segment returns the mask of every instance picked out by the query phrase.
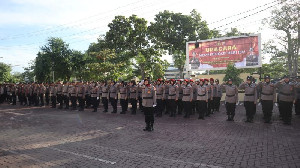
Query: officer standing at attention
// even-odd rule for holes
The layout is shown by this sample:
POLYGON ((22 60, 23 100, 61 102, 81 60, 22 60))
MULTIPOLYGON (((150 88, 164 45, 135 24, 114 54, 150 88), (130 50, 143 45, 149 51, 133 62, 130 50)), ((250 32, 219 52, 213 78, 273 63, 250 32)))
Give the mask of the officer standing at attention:
POLYGON ((203 79, 201 79, 199 85, 197 85, 197 104, 196 102, 197 108, 196 106, 197 111, 199 114, 198 120, 199 119, 205 120, 204 119, 204 115, 207 114, 207 110, 208 96, 208 87, 204 85, 205 80, 203 79))
POLYGON ((46 89, 46 88, 42 82, 39 87, 39 95, 41 104, 40 105, 41 107, 44 106, 44 100, 46 89))
POLYGON ((283 79, 279 82, 278 82, 273 86, 278 89, 279 93, 279 104, 280 108, 279 108, 284 124, 289 125, 291 125, 293 103, 295 103, 296 99, 296 93, 295 84, 291 82, 289 76, 285 75, 283 79))
POLYGON ((208 116, 209 117, 211 113, 212 115, 213 101, 213 85, 214 79, 212 78, 209 79, 211 80, 205 79, 205 86, 207 87, 208 95, 207 111, 206 116, 208 116), (210 84, 209 82, 210 80, 210 84))
POLYGON ((118 89, 119 89, 120 98, 120 102, 122 110, 123 111, 119 114, 126 114, 127 109, 127 105, 129 105, 125 102, 127 101, 127 97, 128 93, 127 93, 128 91, 127 86, 126 86, 124 81, 122 81, 121 84, 120 84, 118 89))
POLYGON ((252 76, 247 76, 247 81, 241 84, 240 83, 239 89, 245 90, 244 102, 244 106, 246 111, 246 118, 247 116, 246 122, 254 123, 253 122, 254 115, 256 111, 257 93, 256 84, 252 82, 252 76))
POLYGON ((173 79, 170 80, 169 88, 168 101, 169 109, 171 113, 170 112, 170 117, 175 117, 176 111, 176 102, 178 99, 177 91, 178 87, 175 83, 175 80, 173 79))
POLYGON ((260 94, 260 100, 262 105, 262 109, 264 117, 263 118, 265 123, 271 123, 272 114, 273 106, 273 105, 276 101, 276 89, 275 89, 273 84, 271 83, 270 82, 270 75, 265 75, 264 80, 264 82, 259 82, 257 88, 260 94))
POLYGON ((168 100, 169 92, 169 81, 166 80, 164 84, 164 92, 163 96, 164 100, 165 104, 164 102, 165 106, 165 110, 166 108, 165 114, 169 114, 170 109, 168 108, 170 107, 169 104, 169 98, 168 100))
POLYGON ((68 82, 64 82, 63 89, 62 87, 63 95, 63 103, 61 103, 66 105, 65 109, 69 109, 69 83, 68 82))
POLYGON ((132 106, 132 109, 131 114, 134 115, 136 114, 137 107, 138 93, 138 88, 136 84, 136 81, 134 80, 133 79, 130 83, 129 89, 130 93, 130 102, 132 106))
POLYGON ((99 96, 98 88, 97 83, 93 83, 91 84, 92 86, 90 92, 91 99, 92 105, 94 110, 91 112, 97 112, 98 105, 98 101, 97 99, 99 96))
POLYGON ((182 81, 179 79, 178 78, 176 85, 177 83, 178 100, 176 102, 178 113, 178 115, 181 115, 183 110, 183 105, 182 101, 183 95, 182 83, 181 85, 182 81))
POLYGON ((118 91, 118 85, 115 81, 111 81, 109 91, 109 99, 111 103, 112 108, 113 106, 113 111, 110 113, 117 113, 117 105, 118 97, 117 99, 118 91))
POLYGON ((102 102, 104 107, 104 111, 103 111, 104 113, 108 112, 108 108, 109 92, 109 84, 108 86, 107 81, 106 81, 102 84, 101 88, 102 96, 102 102))
POLYGON ((69 88, 71 102, 72 110, 76 110, 77 106, 77 84, 76 86, 75 82, 72 82, 71 86, 69 88))
POLYGON ((63 99, 62 90, 63 84, 62 86, 61 81, 58 81, 57 84, 57 100, 59 104, 60 104, 59 109, 62 109, 63 105, 63 99))
POLYGON ((237 86, 233 85, 233 82, 231 78, 229 78, 227 83, 223 82, 225 83, 221 84, 221 88, 226 91, 225 103, 227 104, 225 104, 228 117, 227 121, 234 121, 235 112, 236 106, 237 101, 238 103, 238 90, 237 86))
POLYGON ((183 101, 184 117, 185 118, 189 118, 191 113, 192 108, 192 104, 191 104, 193 100, 193 89, 191 85, 190 86, 189 81, 188 79, 184 79, 182 86, 183 96, 182 101, 183 101))
POLYGON ((162 113, 164 108, 163 107, 164 103, 163 105, 163 97, 164 87, 162 83, 162 79, 158 78, 160 79, 157 79, 156 86, 155 85, 156 91, 156 99, 157 103, 156 110, 156 117, 162 117, 162 113))
POLYGON ((85 87, 84 87, 82 82, 77 83, 80 85, 78 85, 77 96, 79 104, 79 111, 84 111, 84 107, 85 103, 84 104, 85 100, 85 87))
POLYGON ((50 91, 51 103, 52 104, 51 108, 56 108, 56 100, 57 88, 56 88, 54 83, 51 83, 50 87, 50 91))
POLYGON ((219 112, 221 98, 222 96, 222 91, 219 84, 219 80, 217 79, 216 78, 215 83, 213 86, 213 103, 214 105, 213 110, 219 112))
POLYGON ((149 79, 145 79, 144 81, 144 85, 142 87, 142 96, 143 110, 145 117, 146 126, 145 129, 142 130, 146 131, 153 131, 154 117, 154 107, 152 107, 156 105, 156 91, 155 87, 153 87, 150 83, 149 79))

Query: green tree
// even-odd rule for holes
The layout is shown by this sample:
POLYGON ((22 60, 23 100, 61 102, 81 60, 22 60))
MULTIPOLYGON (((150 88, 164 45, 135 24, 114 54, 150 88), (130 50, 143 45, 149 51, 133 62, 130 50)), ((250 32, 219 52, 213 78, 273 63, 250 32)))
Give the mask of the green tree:
POLYGON ((279 5, 272 11, 272 15, 270 19, 265 19, 265 23, 269 24, 273 29, 283 32, 285 34, 282 36, 277 36, 276 38, 282 42, 278 43, 281 44, 284 49, 284 51, 287 55, 287 65, 289 73, 292 76, 297 76, 299 65, 298 66, 299 61, 300 39, 300 4, 298 0, 288 0, 290 1, 282 0, 278 0, 281 1, 281 5, 279 5))
POLYGON ((0 62, 0 81, 1 83, 5 82, 9 82, 9 81, 11 77, 11 70, 12 70, 10 65, 0 62))
POLYGON ((235 64, 228 64, 227 69, 225 71, 225 78, 224 76, 223 81, 228 81, 229 77, 230 78, 233 80, 233 84, 238 85, 244 81, 238 76, 241 74, 241 70, 236 68, 234 65, 235 64))
POLYGON ((35 62, 35 68, 34 72, 36 76, 37 81, 41 82, 46 81, 50 81, 53 77, 54 81, 59 80, 69 80, 71 76, 72 72, 71 71, 71 64, 70 57, 72 53, 73 52, 69 49, 69 45, 64 42, 61 38, 55 38, 51 37, 53 38, 49 38, 47 44, 41 47, 39 52, 37 55, 35 62))
POLYGON ((190 15, 184 15, 181 13, 174 13, 166 10, 159 13, 154 18, 155 22, 151 22, 149 29, 150 29, 151 41, 155 44, 157 48, 165 49, 173 58, 175 67, 177 67, 180 71, 181 77, 183 77, 183 72, 185 63, 186 51, 186 42, 193 40, 202 40, 210 38, 217 34, 217 31, 210 31, 207 25, 206 21, 203 21, 200 14, 196 12, 196 10, 191 11, 190 15))

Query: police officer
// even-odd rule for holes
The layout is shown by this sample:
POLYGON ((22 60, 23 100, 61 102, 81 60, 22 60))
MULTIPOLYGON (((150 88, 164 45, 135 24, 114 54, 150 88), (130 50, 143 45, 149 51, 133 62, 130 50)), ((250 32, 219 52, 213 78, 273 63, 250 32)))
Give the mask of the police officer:
POLYGON ((104 82, 101 87, 102 98, 102 102, 104 107, 104 111, 102 112, 106 112, 104 113, 108 112, 108 108, 109 92, 109 84, 108 86, 107 81, 104 81, 104 82))
POLYGON ((136 85, 136 81, 132 80, 130 83, 129 88, 130 95, 129 99, 130 97, 130 102, 132 106, 132 109, 131 114, 135 115, 136 113, 137 108, 138 92, 138 86, 136 85))
POLYGON ((228 117, 227 121, 234 121, 235 112, 236 104, 238 101, 238 90, 237 86, 233 85, 233 82, 231 78, 229 78, 227 83, 225 83, 221 84, 221 88, 226 91, 225 103, 227 104, 225 104, 228 117))
POLYGON ((146 131, 153 131, 154 117, 154 107, 152 107, 156 105, 156 92, 155 87, 153 87, 150 83, 149 79, 145 79, 144 81, 144 85, 140 88, 142 88, 142 96, 143 110, 145 117, 146 126, 145 129, 142 130, 146 131))
POLYGON ((16 97, 17 89, 15 84, 12 84, 11 87, 12 103, 12 105, 16 105, 16 99, 17 95, 16 97))
POLYGON ((63 107, 63 96, 62 91, 63 93, 62 89, 63 85, 62 85, 61 81, 58 81, 56 86, 57 88, 57 102, 60 104, 59 109, 62 109, 63 107))
POLYGON ((79 82, 78 84, 77 93, 77 97, 79 105, 79 111, 84 111, 85 103, 85 88, 82 82, 79 82))
POLYGON ((192 109, 191 115, 192 113, 192 115, 195 114, 197 106, 197 87, 199 84, 198 80, 197 82, 196 80, 194 84, 194 82, 191 78, 190 83, 191 87, 192 85, 193 90, 193 94, 192 109))
POLYGON ((164 100, 165 108, 166 109, 165 114, 169 114, 170 109, 168 108, 170 107, 169 104, 169 98, 168 100, 169 92, 169 81, 166 80, 164 84, 164 92, 163 96, 164 100))
POLYGON ((57 88, 56 88, 54 83, 51 83, 50 87, 50 91, 51 103, 52 104, 51 108, 56 108, 56 100, 57 88))
POLYGON ((207 107, 208 99, 208 87, 204 85, 205 81, 204 79, 200 79, 199 85, 197 85, 197 104, 196 102, 197 108, 196 106, 197 111, 199 114, 198 120, 199 119, 204 119, 204 115, 206 114, 207 116, 207 109, 208 105, 207 107))
POLYGON ((283 79, 279 82, 278 82, 273 86, 278 89, 279 93, 279 104, 280 108, 279 108, 284 124, 289 125, 291 125, 292 113, 293 102, 297 101, 296 100, 296 92, 294 83, 290 82, 290 80, 289 76, 285 75, 283 79))
POLYGON ((265 123, 271 123, 272 114, 273 106, 273 105, 276 100, 276 89, 275 89, 273 84, 270 81, 270 75, 265 75, 264 80, 264 82, 259 82, 257 86, 258 92, 259 90, 260 97, 260 101, 262 105, 262 109, 264 117, 263 118, 265 123))
POLYGON ((65 109, 69 109, 69 83, 68 82, 64 82, 64 84, 62 88, 63 103, 61 103, 66 105, 65 109))
POLYGON ((77 86, 75 82, 71 82, 73 83, 69 86, 69 91, 71 102, 72 109, 70 110, 76 110, 77 106, 77 86))
POLYGON ((118 85, 115 81, 111 81, 110 83, 109 94, 109 99, 111 103, 112 108, 113 106, 113 111, 110 113, 117 113, 117 103, 118 97, 117 99, 118 91, 118 85))
POLYGON ((176 84, 178 88, 177 87, 178 96, 178 100, 176 102, 178 113, 178 115, 181 115, 183 110, 183 101, 182 103, 183 93, 182 84, 180 83, 182 83, 180 79, 178 79, 176 84))
POLYGON ((50 101, 49 101, 50 87, 48 83, 46 83, 45 86, 46 87, 45 96, 46 105, 48 106, 50 101))
POLYGON ((221 98, 222 96, 222 91, 219 84, 219 79, 217 79, 216 78, 215 83, 213 86, 213 97, 214 111, 220 112, 219 111, 221 98))
POLYGON ((239 89, 245 90, 244 102, 244 106, 246 111, 246 122, 254 123, 253 122, 254 115, 256 110, 257 94, 256 84, 254 82, 253 84, 252 76, 247 76, 247 81, 241 84, 240 83, 239 89))
POLYGON ((211 113, 212 115, 213 101, 213 87, 214 79, 212 78, 209 79, 211 80, 205 79, 205 86, 207 87, 208 95, 207 111, 206 116, 208 116, 209 117, 211 113), (210 80, 210 84, 209 82, 210 80))
POLYGON ((39 94, 40 102, 40 106, 44 106, 44 98, 46 90, 46 88, 42 82, 39 87, 39 94))
POLYGON ((189 118, 191 113, 192 108, 192 104, 191 104, 193 100, 193 89, 191 85, 190 86, 189 81, 188 79, 184 79, 184 80, 182 84, 182 89, 183 95, 182 99, 184 112, 184 118, 189 118))
POLYGON ((126 114, 127 109, 128 105, 126 101, 127 101, 128 90, 127 85, 126 86, 124 81, 122 81, 118 87, 120 96, 120 102, 121 108, 122 110, 120 114, 126 114))
POLYGON ((37 83, 36 82, 33 86, 33 104, 36 106, 40 105, 39 104, 39 95, 38 97, 39 93, 39 87, 37 83))
POLYGON ((159 78, 159 80, 158 78, 155 86, 156 90, 156 99, 157 103, 156 110, 156 117, 162 117, 162 113, 164 108, 163 107, 164 103, 163 105, 163 99, 164 87, 162 83, 162 79, 159 78))
POLYGON ((98 101, 97 99, 99 96, 98 88, 97 83, 93 83, 90 91, 91 100, 93 108, 94 109, 93 112, 97 112, 98 105, 98 101))
POLYGON ((171 79, 168 88, 169 92, 168 90, 168 103, 169 109, 171 113, 170 112, 170 117, 175 117, 176 111, 176 102, 178 99, 177 94, 177 90, 178 88, 176 84, 175 85, 175 80, 173 79, 171 79))

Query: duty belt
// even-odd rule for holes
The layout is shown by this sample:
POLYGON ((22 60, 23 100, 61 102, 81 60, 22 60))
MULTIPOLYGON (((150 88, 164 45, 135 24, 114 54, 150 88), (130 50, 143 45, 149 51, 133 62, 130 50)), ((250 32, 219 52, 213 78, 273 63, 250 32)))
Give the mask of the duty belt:
POLYGON ((143 99, 152 99, 154 97, 143 97, 143 99))
POLYGON ((93 94, 98 94, 96 93, 90 93, 93 94))
POLYGON ((236 95, 225 95, 228 97, 234 97, 236 95))
POLYGON ((104 93, 109 93, 107 92, 101 92, 104 93))
POLYGON ((183 96, 190 96, 190 94, 183 94, 183 96))
POLYGON ((254 96, 254 94, 245 94, 245 96, 254 96))
POLYGON ((132 93, 137 93, 135 92, 129 92, 132 93))
POLYGON ((168 95, 171 96, 175 96, 177 94, 171 94, 173 95, 168 95))
POLYGON ((119 93, 122 94, 127 94, 125 93, 119 93))
POLYGON ((117 93, 115 92, 109 92, 112 93, 117 93))
POLYGON ((161 94, 155 94, 158 95, 163 95, 161 94))
POLYGON ((261 92, 262 95, 266 95, 269 96, 274 94, 272 93, 273 94, 268 94, 261 92))
POLYGON ((199 95, 198 93, 198 96, 205 96, 207 94, 199 95))
POLYGON ((291 96, 293 94, 289 94, 280 92, 279 94, 281 94, 287 96, 291 96))

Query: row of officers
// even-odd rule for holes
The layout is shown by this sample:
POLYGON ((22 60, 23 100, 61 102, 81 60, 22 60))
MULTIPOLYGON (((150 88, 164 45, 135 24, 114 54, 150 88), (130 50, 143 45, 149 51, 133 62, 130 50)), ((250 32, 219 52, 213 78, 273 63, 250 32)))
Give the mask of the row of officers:
POLYGON ((119 99, 122 109, 121 114, 125 114, 128 110, 128 104, 132 104, 131 114, 136 114, 138 103, 140 109, 144 112, 145 116, 146 126, 145 130, 149 131, 153 130, 154 116, 154 111, 157 117, 161 117, 163 113, 168 114, 172 117, 184 113, 184 118, 189 118, 191 114, 199 113, 199 119, 203 119, 207 116, 209 116, 220 109, 220 101, 224 91, 225 93, 225 104, 229 122, 234 120, 236 105, 238 101, 238 90, 244 90, 244 103, 246 114, 246 122, 252 122, 256 111, 256 105, 259 101, 262 105, 262 109, 264 116, 264 120, 267 124, 271 122, 272 112, 274 103, 278 101, 280 116, 285 124, 291 125, 293 103, 295 106, 296 115, 300 115, 300 82, 299 77, 295 80, 290 80, 289 76, 284 76, 282 80, 275 83, 271 83, 270 76, 266 74, 263 82, 255 83, 252 76, 248 76, 246 80, 238 86, 234 85, 232 79, 220 84, 218 79, 202 79, 194 81, 191 79, 163 81, 161 78, 151 82, 148 78, 138 83, 134 81, 118 83, 114 81, 106 82, 74 82, 70 83, 66 82, 62 83, 60 82, 48 84, 39 84, 35 83, 29 84, 2 84, 0 87, 0 103, 6 100, 15 105, 18 98, 21 105, 30 105, 41 106, 48 105, 51 101, 51 107, 55 108, 58 103, 60 109, 64 108, 76 110, 78 106, 80 111, 90 107, 96 112, 100 102, 102 100, 104 112, 108 112, 109 101, 113 109, 112 113, 117 113, 117 104, 119 99))

